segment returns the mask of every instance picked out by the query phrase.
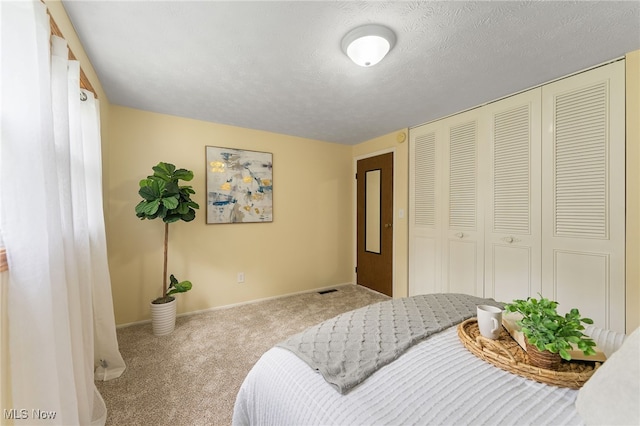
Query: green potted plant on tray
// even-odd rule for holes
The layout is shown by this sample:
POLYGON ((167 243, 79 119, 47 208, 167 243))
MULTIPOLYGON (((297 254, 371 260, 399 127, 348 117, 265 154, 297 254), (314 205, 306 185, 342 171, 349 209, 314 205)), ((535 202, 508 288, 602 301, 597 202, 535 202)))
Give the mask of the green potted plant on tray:
POLYGON ((192 288, 192 283, 188 281, 178 281, 172 273, 167 281, 168 242, 169 224, 181 220, 187 222, 192 221, 195 217, 195 209, 199 208, 198 204, 191 200, 191 195, 196 194, 191 186, 180 186, 178 181, 192 181, 194 172, 183 169, 176 169, 175 165, 168 163, 161 162, 152 168, 154 173, 139 182, 139 189, 138 194, 144 199, 135 206, 136 216, 142 220, 162 219, 165 224, 164 229, 164 261, 162 295, 151 302, 152 323, 154 334, 159 336, 171 333, 175 327, 176 305, 174 294, 186 292, 192 288))
POLYGON ((570 351, 576 347, 586 355, 592 355, 596 353, 594 349, 595 343, 592 339, 582 333, 584 327, 581 323, 594 324, 590 318, 581 318, 578 309, 574 308, 563 316, 557 313, 558 303, 545 298, 541 296, 540 300, 530 297, 525 300, 518 299, 505 305, 505 311, 510 312, 519 312, 523 318, 515 322, 520 326, 526 342, 528 356, 532 365, 548 369, 557 369, 562 359, 571 360, 570 351))

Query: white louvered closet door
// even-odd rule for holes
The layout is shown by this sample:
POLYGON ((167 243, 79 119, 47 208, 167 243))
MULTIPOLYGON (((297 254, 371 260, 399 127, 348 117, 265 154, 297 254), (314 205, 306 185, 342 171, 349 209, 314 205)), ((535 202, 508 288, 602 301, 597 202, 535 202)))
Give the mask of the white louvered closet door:
POLYGON ((443 129, 441 123, 435 123, 422 126, 412 131, 410 137, 409 189, 410 193, 409 252, 409 295, 434 293, 442 291, 441 280, 441 242, 442 234, 441 205, 441 188, 443 129))
POLYGON ((479 121, 480 115, 477 109, 444 120, 444 163, 446 168, 444 173, 443 210, 444 225, 445 229, 442 254, 442 281, 445 292, 461 293, 482 296, 484 291, 484 215, 479 183, 480 167, 483 162, 481 154, 487 150, 479 148, 479 121))
POLYGON ((484 132, 489 135, 488 184, 485 225, 485 296, 505 302, 537 295, 541 290, 541 172, 540 168, 541 144, 540 116, 541 112, 541 89, 537 88, 486 106, 486 127, 484 132))
POLYGON ((543 255, 542 262, 543 294, 558 301, 560 312, 577 306, 582 315, 592 318, 598 326, 623 332, 625 328, 625 103, 624 63, 620 61, 543 87, 543 149, 542 153, 543 193, 543 255))

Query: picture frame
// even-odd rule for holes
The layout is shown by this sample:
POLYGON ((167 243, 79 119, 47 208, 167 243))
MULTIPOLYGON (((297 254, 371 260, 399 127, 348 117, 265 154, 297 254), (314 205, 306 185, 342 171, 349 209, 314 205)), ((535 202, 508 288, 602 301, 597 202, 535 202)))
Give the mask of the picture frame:
POLYGON ((213 146, 205 146, 206 168, 206 224, 252 223, 273 222, 273 153, 213 146))

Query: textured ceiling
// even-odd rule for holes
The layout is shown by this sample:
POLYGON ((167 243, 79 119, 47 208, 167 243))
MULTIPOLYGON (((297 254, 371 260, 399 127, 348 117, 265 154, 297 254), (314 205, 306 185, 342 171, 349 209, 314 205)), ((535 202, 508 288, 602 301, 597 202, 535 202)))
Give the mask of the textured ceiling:
POLYGON ((422 2, 238 1, 94 1, 68 0, 63 2, 111 103, 144 110, 337 143, 354 144, 406 127, 418 125, 619 57, 640 47, 640 2, 585 1, 505 2, 422 2), (369 69, 353 64, 340 50, 341 37, 354 27, 369 23, 383 23, 397 34, 397 45, 381 63, 369 69))

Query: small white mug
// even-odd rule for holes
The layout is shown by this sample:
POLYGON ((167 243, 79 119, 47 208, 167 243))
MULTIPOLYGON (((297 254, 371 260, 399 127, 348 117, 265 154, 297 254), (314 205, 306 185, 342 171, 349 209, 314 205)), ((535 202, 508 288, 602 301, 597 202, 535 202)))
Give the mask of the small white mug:
POLYGON ((502 309, 488 305, 479 305, 477 308, 477 319, 480 332, 484 337, 491 339, 498 339, 501 331, 502 317, 502 309))

